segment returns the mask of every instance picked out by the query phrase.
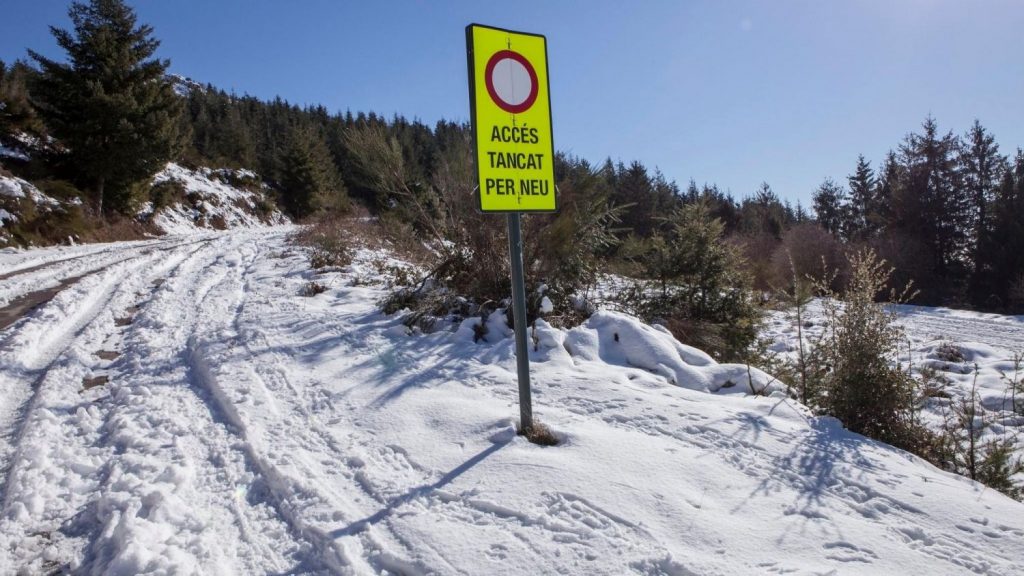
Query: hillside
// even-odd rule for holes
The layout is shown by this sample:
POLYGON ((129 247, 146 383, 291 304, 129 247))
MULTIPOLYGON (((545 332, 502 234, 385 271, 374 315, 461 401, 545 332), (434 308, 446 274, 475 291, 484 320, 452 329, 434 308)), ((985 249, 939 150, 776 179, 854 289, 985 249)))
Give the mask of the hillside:
MULTIPOLYGON (((182 234, 204 229, 211 230, 284 224, 290 221, 275 205, 272 191, 257 174, 248 170, 215 169, 202 167, 193 170, 174 163, 170 163, 154 176, 147 190, 148 201, 141 206, 134 218, 122 223, 129 225, 123 234, 139 237, 167 234, 182 234)), ((57 191, 62 198, 52 197, 28 180, 0 173, 0 246, 71 244, 95 240, 99 223, 85 207, 85 201, 78 191, 67 184, 48 180, 40 184, 57 191)))
POLYGON ((9 301, 80 272, 75 255, 110 262, 64 288, 53 299, 0 333, 3 445, 3 511, 0 517, 0 564, 32 572, 136 573, 685 574, 843 573, 1013 574, 1024 556, 1024 505, 888 446, 848 433, 834 419, 813 417, 783 395, 747 396, 730 368, 627 316, 603 311, 569 332, 538 324, 532 356, 536 414, 561 438, 560 446, 541 448, 515 436, 516 392, 513 345, 496 316, 486 338, 474 343, 471 320, 431 334, 410 334, 399 317, 382 315, 374 304, 386 293, 380 253, 362 251, 346 269, 314 276, 303 253, 289 244, 287 227, 193 235, 132 244, 0 254, 0 265, 12 272, 0 281, 9 301), (298 295, 312 278, 328 288, 316 297, 298 295))

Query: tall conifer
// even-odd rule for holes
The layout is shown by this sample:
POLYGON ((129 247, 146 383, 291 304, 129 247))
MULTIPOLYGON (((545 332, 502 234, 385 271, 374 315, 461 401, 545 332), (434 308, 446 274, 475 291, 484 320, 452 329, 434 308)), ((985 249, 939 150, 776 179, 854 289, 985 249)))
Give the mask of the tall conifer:
POLYGON ((120 0, 92 0, 87 3, 74 2, 69 10, 73 31, 50 27, 59 46, 67 52, 68 62, 57 62, 30 50, 29 54, 40 66, 42 74, 33 96, 48 126, 64 146, 69 165, 83 183, 94 191, 99 212, 125 212, 131 207, 130 192, 134 184, 151 176, 176 154, 180 144, 178 118, 182 102, 164 76, 170 61, 151 59, 160 42, 152 37, 153 28, 147 25, 136 26, 135 13, 120 0))
POLYGON ((831 179, 826 179, 813 194, 813 207, 817 221, 824 229, 838 237, 842 232, 842 225, 844 221, 845 199, 845 192, 842 187, 831 179))
POLYGON ((965 137, 961 153, 961 163, 963 167, 964 184, 970 197, 969 211, 971 256, 973 266, 969 288, 971 300, 976 304, 983 305, 992 294, 994 244, 992 209, 1000 183, 1005 159, 999 155, 998 146, 991 135, 976 121, 965 137))
POLYGON ((870 215, 874 209, 875 178, 869 162, 860 154, 854 174, 848 176, 849 190, 849 207, 847 211, 846 235, 852 240, 863 240, 872 236, 875 230, 870 218, 870 215))

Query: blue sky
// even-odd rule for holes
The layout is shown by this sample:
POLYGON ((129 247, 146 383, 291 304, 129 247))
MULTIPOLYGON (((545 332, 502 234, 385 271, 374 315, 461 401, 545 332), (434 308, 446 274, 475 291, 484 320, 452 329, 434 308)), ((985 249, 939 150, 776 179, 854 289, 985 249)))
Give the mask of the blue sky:
MULTIPOLYGON (((579 2, 520 0, 513 2, 430 2, 419 0, 366 2, 239 0, 136 0, 130 3, 162 42, 159 56, 172 59, 172 71, 228 90, 303 104, 323 104, 330 110, 374 111, 434 122, 439 119, 468 119, 464 25, 475 22, 547 35, 556 148, 596 161, 638 159, 684 185, 689 179, 716 184, 742 198, 766 180, 780 196, 807 204, 814 188, 827 176, 844 180, 861 152, 876 164, 930 113, 943 129, 963 133, 977 117, 995 136, 1005 154, 1024 144, 1024 2, 1017 0, 843 0, 579 2)), ((52 24, 67 28, 66 3, 52 0, 5 0, 0 12, 0 60, 23 58, 28 47, 53 57, 61 55, 46 27, 52 24)))

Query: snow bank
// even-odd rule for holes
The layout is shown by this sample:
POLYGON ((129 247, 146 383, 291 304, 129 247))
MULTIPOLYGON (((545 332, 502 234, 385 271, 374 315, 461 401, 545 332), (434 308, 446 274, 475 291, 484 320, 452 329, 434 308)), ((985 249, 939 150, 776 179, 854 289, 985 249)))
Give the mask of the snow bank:
MULTIPOLYGON (((268 208, 267 191, 255 173, 247 170, 236 170, 201 168, 197 170, 191 170, 174 163, 169 163, 166 168, 154 177, 153 185, 157 186, 169 182, 180 184, 186 195, 186 200, 159 210, 152 220, 164 232, 172 234, 183 234, 203 229, 221 229, 285 224, 289 221, 277 208, 268 208), (251 184, 256 190, 247 189, 236 186, 231 182, 245 182, 251 184)), ((140 212, 140 216, 148 216, 153 207, 149 207, 140 212)))
POLYGON ((719 364, 703 351, 678 342, 665 327, 646 325, 635 318, 618 312, 598 311, 584 324, 569 331, 565 338, 565 347, 576 359, 639 368, 663 376, 671 383, 682 387, 705 392, 734 391, 745 393, 755 392, 767 394, 784 391, 785 385, 757 368, 736 364, 719 364))

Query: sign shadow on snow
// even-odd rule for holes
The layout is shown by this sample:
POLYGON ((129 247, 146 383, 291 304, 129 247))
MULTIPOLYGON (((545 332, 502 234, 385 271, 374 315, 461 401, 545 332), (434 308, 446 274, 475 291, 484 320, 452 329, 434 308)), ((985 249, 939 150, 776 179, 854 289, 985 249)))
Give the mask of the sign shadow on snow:
POLYGON ((508 444, 514 438, 510 436, 508 439, 503 439, 494 443, 444 475, 434 483, 413 488, 406 493, 393 499, 383 508, 369 516, 353 522, 347 526, 329 533, 332 538, 337 538, 357 534, 388 517, 399 507, 406 503, 419 497, 428 495, 432 492, 445 486, 508 444))

